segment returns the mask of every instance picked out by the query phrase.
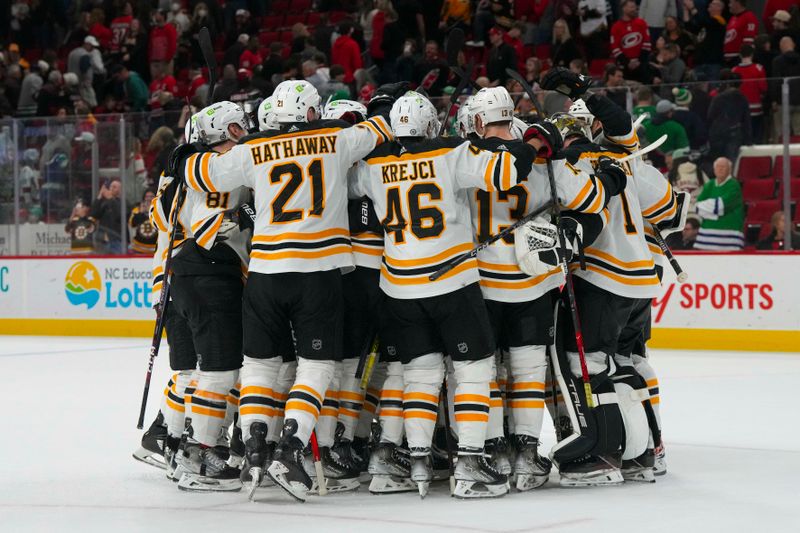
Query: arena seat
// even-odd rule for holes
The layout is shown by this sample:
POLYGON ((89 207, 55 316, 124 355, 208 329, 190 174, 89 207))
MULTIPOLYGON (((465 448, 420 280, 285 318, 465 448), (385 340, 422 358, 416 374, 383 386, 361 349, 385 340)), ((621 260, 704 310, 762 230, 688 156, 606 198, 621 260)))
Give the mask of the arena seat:
MULTIPOLYGON (((775 158, 775 162, 772 168, 772 175, 777 178, 783 178, 783 156, 778 154, 775 158)), ((800 156, 791 155, 790 158, 790 173, 791 177, 800 177, 800 156)))
POLYGON ((745 180, 742 184, 742 194, 745 201, 751 201, 772 199, 775 198, 775 194, 776 184, 774 180, 770 179, 756 180, 751 179, 749 180, 745 180))
POLYGON ((752 201, 747 203, 748 208, 747 209, 746 221, 749 223, 758 223, 765 224, 769 223, 771 217, 774 212, 781 209, 781 202, 775 198, 770 200, 760 200, 752 201))
POLYGON ((743 182, 752 179, 764 178, 769 177, 772 167, 772 158, 769 156, 744 156, 739 159, 738 169, 736 177, 743 182))
MULTIPOLYGON (((800 200, 800 178, 792 178, 790 181, 790 195, 792 200, 800 200)), ((782 180, 778 179, 778 191, 777 198, 782 201, 783 195, 783 189, 784 189, 782 180)))

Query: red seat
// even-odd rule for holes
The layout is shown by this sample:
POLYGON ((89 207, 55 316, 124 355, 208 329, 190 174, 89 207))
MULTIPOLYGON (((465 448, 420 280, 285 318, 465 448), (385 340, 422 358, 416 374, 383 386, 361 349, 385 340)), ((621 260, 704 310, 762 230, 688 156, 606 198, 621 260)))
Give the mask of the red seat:
POLYGON ((746 219, 748 223, 753 223, 768 224, 773 213, 781 209, 781 201, 774 199, 772 200, 760 200, 748 202, 747 216, 746 219))
POLYGON ((776 185, 775 181, 771 179, 757 180, 752 180, 743 181, 742 188, 742 194, 745 201, 764 200, 775 198, 775 191, 776 185))
POLYGON ((288 46, 292 45, 293 36, 291 32, 292 31, 285 31, 281 33, 280 38, 281 41, 288 46))
MULTIPOLYGON (((790 156, 790 177, 800 177, 800 156, 790 156)), ((775 163, 772 170, 772 175, 777 178, 783 178, 783 155, 778 155, 775 159, 775 163)))
POLYGON ((312 12, 307 14, 305 22, 308 26, 316 26, 320 23, 321 17, 321 13, 317 12, 312 12))
POLYGON ((271 43, 279 40, 280 33, 276 31, 259 31, 259 42, 261 46, 268 47, 271 43))
POLYGON ((589 66, 589 75, 594 78, 602 79, 604 75, 605 71, 605 67, 612 61, 606 58, 607 59, 594 59, 590 61, 589 66))
POLYGON ((274 31, 283 26, 283 15, 270 15, 262 18, 262 24, 261 31, 274 31))
POLYGON ((270 11, 274 14, 279 14, 281 15, 286 13, 289 9, 291 4, 289 0, 276 0, 272 3, 270 11))
MULTIPOLYGON (((800 200, 800 178, 792 178, 790 181, 790 196, 792 200, 800 200)), ((782 201, 783 195, 783 184, 782 180, 779 180, 779 190, 777 198, 782 201)))
POLYGON ((769 177, 772 167, 772 158, 769 156, 747 156, 739 158, 737 177, 740 181, 744 182, 751 179, 769 177))
POLYGON ((332 24, 337 24, 343 20, 348 16, 347 12, 341 11, 332 11, 329 15, 329 19, 332 24))
POLYGON ((543 61, 551 58, 552 54, 552 45, 548 44, 543 44, 535 46, 535 53, 536 57, 543 61))
POLYGON ((312 8, 312 0, 294 0, 291 5, 292 12, 297 13, 304 14, 312 8))
POLYGON ((306 16, 303 14, 297 14, 295 15, 287 15, 284 20, 283 24, 285 28, 286 27, 291 28, 295 24, 300 23, 304 23, 306 16))

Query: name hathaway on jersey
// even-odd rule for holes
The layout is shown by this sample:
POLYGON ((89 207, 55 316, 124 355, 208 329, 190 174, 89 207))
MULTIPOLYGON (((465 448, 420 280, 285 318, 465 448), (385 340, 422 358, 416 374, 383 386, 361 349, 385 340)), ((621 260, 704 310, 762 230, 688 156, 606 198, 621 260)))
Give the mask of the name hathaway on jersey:
POLYGON ((285 159, 301 156, 336 153, 336 145, 337 137, 334 135, 301 137, 262 143, 251 148, 251 152, 254 166, 282 158, 285 159))
POLYGON ((416 180, 421 179, 435 179, 436 177, 433 160, 423 160, 404 163, 392 163, 381 166, 383 184, 392 183, 400 181, 416 180))

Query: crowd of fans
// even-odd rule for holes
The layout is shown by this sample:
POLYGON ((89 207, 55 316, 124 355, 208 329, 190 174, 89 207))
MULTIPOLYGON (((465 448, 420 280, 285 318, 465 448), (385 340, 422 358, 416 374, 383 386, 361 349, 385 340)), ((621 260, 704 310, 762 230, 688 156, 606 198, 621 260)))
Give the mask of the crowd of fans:
MULTIPOLYGON (((697 164, 699 182, 692 185, 697 197, 716 160, 736 161, 742 145, 781 141, 781 77, 800 76, 800 3, 796 0, 767 0, 761 13, 754 13, 746 0, 441 0, 228 0, 223 2, 190 0, 95 0, 68 2, 26 0, 10 2, 0 18, 0 117, 99 117, 108 112, 148 112, 145 126, 134 130, 143 147, 130 156, 145 161, 140 187, 123 197, 131 210, 145 191, 154 186, 169 151, 178 141, 190 109, 201 107, 208 93, 208 75, 197 38, 201 28, 209 28, 221 70, 215 97, 240 102, 249 112, 284 79, 305 79, 317 87, 323 98, 368 100, 377 85, 407 79, 433 97, 448 96, 457 82, 448 67, 444 51, 445 35, 458 26, 469 38, 459 59, 465 65, 470 57, 477 64, 476 81, 479 86, 505 85, 513 94, 522 92, 518 84, 507 77, 506 68, 518 69, 534 87, 542 72, 556 65, 597 77, 596 87, 641 118, 645 143, 667 135, 659 163, 677 184, 689 173, 679 171, 683 164, 697 164)), ((800 78, 790 83, 790 135, 800 137, 800 78)), ((567 98, 555 93, 540 96, 548 113, 566 110, 567 98)), ((518 113, 531 113, 534 105, 526 98, 519 99, 518 113)), ((81 211, 93 203, 82 197, 72 211, 81 211)))

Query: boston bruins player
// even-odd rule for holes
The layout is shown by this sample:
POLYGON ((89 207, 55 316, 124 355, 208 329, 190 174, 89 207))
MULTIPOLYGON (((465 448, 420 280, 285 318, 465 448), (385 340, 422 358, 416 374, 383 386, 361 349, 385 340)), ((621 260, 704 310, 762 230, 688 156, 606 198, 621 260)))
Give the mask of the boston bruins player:
MULTIPOLYGON (((265 468, 273 481, 298 500, 304 501, 312 482, 302 467, 302 454, 322 408, 323 399, 334 372, 334 361, 341 356, 342 301, 340 269, 354 266, 347 222, 347 189, 344 181, 349 168, 375 147, 393 138, 387 123, 378 115, 352 127, 336 121, 318 121, 320 98, 315 88, 306 81, 285 81, 274 90, 274 108, 281 130, 262 134, 246 140, 223 155, 189 153, 191 148, 174 153, 173 161, 192 190, 224 192, 245 186, 255 189, 256 218, 248 280, 244 295, 244 361, 241 373, 242 390, 240 409, 247 448, 246 467, 258 481, 265 468), (294 330, 298 360, 296 379, 286 401, 283 433, 271 464, 267 465, 265 434, 273 416, 273 390, 283 355, 293 349, 286 344, 287 333, 294 330), (192 174, 197 166, 208 171, 192 174)), ((382 99, 392 97, 380 92, 382 99)))
POLYGON ((398 141, 379 147, 360 164, 351 186, 353 195, 371 197, 385 231, 380 285, 386 296, 383 318, 387 353, 397 353, 403 364, 404 389, 402 399, 405 432, 411 452, 411 477, 424 497, 432 478, 431 443, 437 416, 440 389, 444 376, 443 353, 449 354, 453 361, 456 381, 454 409, 459 436, 459 458, 455 472, 455 496, 463 498, 500 496, 507 492, 507 478, 486 463, 483 452, 489 409, 489 386, 494 346, 490 324, 478 285, 477 261, 470 259, 433 283, 427 277, 450 260, 472 248, 468 197, 472 189, 507 190, 516 184, 518 175, 526 175, 534 158, 516 159, 508 152, 492 153, 481 150, 462 139, 437 139, 438 122, 434 106, 419 93, 409 92, 394 103, 391 113, 391 123, 398 141))
MULTIPOLYGON (((538 455, 538 441, 541 431, 545 403, 546 349, 553 341, 553 304, 551 292, 563 284, 563 270, 557 265, 546 265, 543 271, 532 277, 519 268, 512 235, 479 252, 478 265, 481 275, 480 283, 499 346, 506 352, 512 385, 508 393, 508 403, 513 421, 517 456, 514 468, 517 489, 526 490, 540 486, 546 481, 550 470, 550 461, 538 455)), ((477 189, 471 197, 473 224, 478 241, 483 241, 549 200, 551 196, 546 166, 540 160, 522 182, 507 191, 488 192, 477 189)), ((564 208, 587 214, 599 214, 624 183, 624 172, 612 165, 597 173, 575 172, 561 159, 552 161, 559 201, 564 208)), ((530 147, 515 139, 512 120, 514 104, 505 88, 487 88, 478 92, 470 101, 468 123, 480 138, 472 143, 486 150, 516 152, 530 147)), ((542 121, 533 131, 546 139, 544 156, 550 157, 560 149, 561 137, 554 125, 542 121)), ((571 219, 576 237, 581 224, 576 217, 571 219)), ((487 451, 502 445, 487 440, 487 451)), ((527 234, 524 228, 517 231, 524 239, 527 234)), ((536 224, 550 226, 543 218, 536 224)))

